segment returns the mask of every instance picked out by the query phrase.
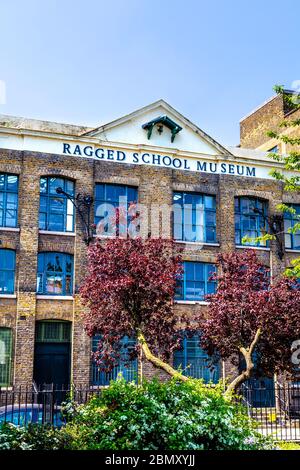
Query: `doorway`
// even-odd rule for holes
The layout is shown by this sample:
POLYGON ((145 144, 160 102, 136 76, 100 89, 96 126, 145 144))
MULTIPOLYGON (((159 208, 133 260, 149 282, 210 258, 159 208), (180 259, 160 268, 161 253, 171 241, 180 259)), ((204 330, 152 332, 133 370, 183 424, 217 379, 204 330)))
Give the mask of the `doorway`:
POLYGON ((34 369, 33 378, 38 387, 48 386, 52 384, 58 388, 70 386, 71 379, 70 375, 71 369, 71 322, 63 321, 38 321, 36 324, 35 347, 34 362, 34 369))

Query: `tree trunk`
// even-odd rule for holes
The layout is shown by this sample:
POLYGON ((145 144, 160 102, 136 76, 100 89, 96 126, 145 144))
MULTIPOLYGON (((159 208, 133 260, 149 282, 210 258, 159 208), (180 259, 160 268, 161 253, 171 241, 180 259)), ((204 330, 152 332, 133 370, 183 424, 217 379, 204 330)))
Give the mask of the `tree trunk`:
POLYGON ((147 343, 145 338, 142 332, 138 330, 137 334, 137 338, 139 342, 141 345, 142 350, 147 360, 151 362, 154 366, 163 370, 171 376, 179 380, 183 381, 183 382, 188 380, 188 377, 185 376, 176 370, 171 366, 152 354, 147 343))
POLYGON ((252 354, 255 347, 262 333, 260 327, 256 333, 254 338, 249 348, 247 349, 243 347, 238 348, 243 355, 245 359, 246 363, 246 370, 244 371, 231 382, 227 388, 225 392, 225 396, 231 395, 238 387, 242 383, 249 378, 254 367, 254 364, 252 360, 252 354))

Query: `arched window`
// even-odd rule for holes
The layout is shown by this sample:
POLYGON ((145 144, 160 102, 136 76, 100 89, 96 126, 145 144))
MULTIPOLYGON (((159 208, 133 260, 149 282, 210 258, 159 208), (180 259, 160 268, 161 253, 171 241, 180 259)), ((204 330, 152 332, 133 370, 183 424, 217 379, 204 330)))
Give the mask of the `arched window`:
POLYGON ((74 232, 74 207, 71 201, 63 194, 57 194, 56 189, 60 187, 66 192, 72 196, 74 196, 75 190, 73 181, 58 177, 42 177, 40 181, 40 199, 39 226, 40 230, 67 232, 74 232))
MULTIPOLYGON (((253 239, 262 236, 267 229, 265 218, 268 212, 268 202, 255 197, 235 197, 235 241, 236 245, 243 245, 242 241, 245 236, 253 239)), ((267 242, 251 241, 244 244, 250 246, 266 246, 267 242)))
POLYGON ((14 294, 15 278, 15 258, 16 256, 15 251, 8 249, 0 249, 0 294, 14 294))
POLYGON ((54 295, 73 295, 73 256, 69 254, 53 252, 38 253, 38 263, 37 286, 37 294, 54 295))
POLYGON ((0 386, 7 386, 11 385, 12 348, 12 330, 9 328, 0 327, 0 386))
POLYGON ((288 206, 295 210, 294 214, 287 212, 284 213, 284 220, 285 242, 285 248, 295 250, 300 250, 300 229, 294 233, 292 233, 288 230, 292 230, 296 225, 300 224, 300 204, 293 204, 288 206))
MULTIPOLYGON (((95 361, 92 358, 91 371, 91 381, 92 385, 99 385, 97 386, 109 385, 110 381, 118 379, 118 375, 120 375, 127 381, 137 381, 138 369, 138 363, 137 359, 130 360, 130 351, 135 347, 136 341, 132 338, 128 338, 126 335, 121 342, 121 356, 119 361, 119 365, 114 367, 111 372, 107 373, 99 369, 95 361)), ((100 335, 95 335, 92 339, 92 350, 94 353, 97 349, 98 343, 101 337, 100 335)))
POLYGON ((181 368, 183 374, 194 378, 203 379, 206 383, 210 382, 217 383, 220 377, 219 362, 214 358, 212 358, 200 347, 199 342, 200 338, 199 334, 196 334, 191 337, 185 336, 182 342, 182 349, 174 351, 174 356, 173 363, 175 369, 181 368))
POLYGON ((0 227, 16 227, 17 225, 18 196, 18 176, 11 174, 0 173, 0 227))

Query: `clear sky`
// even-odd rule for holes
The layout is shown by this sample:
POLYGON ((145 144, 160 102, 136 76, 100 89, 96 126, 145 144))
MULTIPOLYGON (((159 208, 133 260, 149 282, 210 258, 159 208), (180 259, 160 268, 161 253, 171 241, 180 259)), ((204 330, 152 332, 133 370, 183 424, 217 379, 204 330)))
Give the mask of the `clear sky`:
POLYGON ((290 88, 293 82, 300 79, 299 34, 300 1, 294 0, 164 0, 0 0, 0 81, 6 85, 6 103, 0 105, 0 113, 95 126, 110 121, 161 98, 166 101, 221 143, 233 145, 239 143, 239 119, 273 94, 273 84, 282 84, 290 88))

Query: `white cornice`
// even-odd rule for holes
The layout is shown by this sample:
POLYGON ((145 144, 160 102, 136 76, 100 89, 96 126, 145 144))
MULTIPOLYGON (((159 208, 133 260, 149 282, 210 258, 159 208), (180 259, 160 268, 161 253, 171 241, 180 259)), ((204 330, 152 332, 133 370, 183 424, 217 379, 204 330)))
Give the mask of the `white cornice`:
MULTIPOLYGON (((3 149, 41 153, 57 154, 56 152, 44 150, 38 150, 27 147, 24 141, 26 137, 39 139, 43 141, 49 140, 63 142, 71 142, 75 144, 79 144, 92 145, 98 147, 109 148, 113 148, 126 151, 153 152, 160 154, 164 154, 175 157, 175 156, 183 158, 188 157, 195 159, 204 159, 213 162, 223 162, 221 161, 236 163, 249 164, 261 167, 278 168, 282 168, 283 165, 268 158, 262 154, 262 157, 254 156, 235 156, 228 151, 227 155, 222 154, 216 155, 207 154, 181 150, 172 148, 141 144, 134 144, 118 142, 113 142, 102 141, 98 138, 89 136, 77 136, 53 133, 48 132, 22 129, 13 129, 4 127, 0 127, 0 138, 14 136, 23 140, 20 148, 10 148, 8 141, 3 149)), ((58 155, 64 155, 60 153, 58 155)))

